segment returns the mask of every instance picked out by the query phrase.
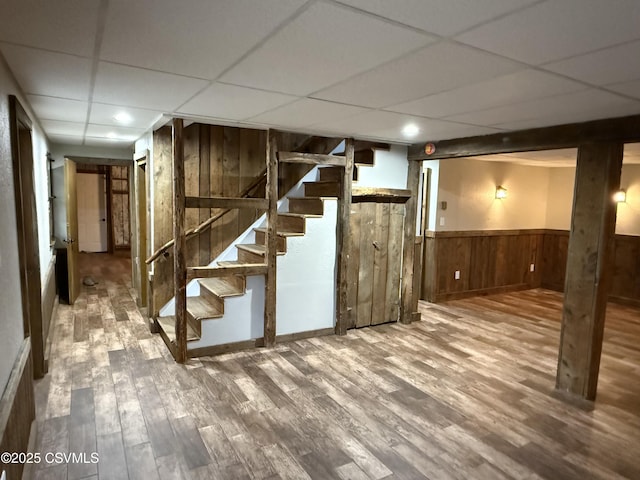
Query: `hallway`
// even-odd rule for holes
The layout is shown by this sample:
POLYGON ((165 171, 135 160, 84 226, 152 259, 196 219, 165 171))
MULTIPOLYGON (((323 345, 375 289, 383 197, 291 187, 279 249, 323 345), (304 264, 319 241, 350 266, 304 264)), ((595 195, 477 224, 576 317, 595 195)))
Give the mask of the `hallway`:
POLYGON ((600 393, 593 412, 570 406, 552 396, 557 355, 561 295, 542 289, 438 304, 421 304, 423 321, 404 326, 392 324, 352 331, 345 337, 330 336, 282 344, 271 350, 263 349, 191 360, 185 367, 174 363, 159 336, 151 334, 132 297, 129 259, 96 254, 83 258, 83 266, 98 283, 92 287, 84 286, 75 306, 59 305, 50 355, 50 374, 36 384, 39 437, 35 452, 99 452, 99 464, 38 465, 33 476, 38 479, 268 478, 417 479, 623 479, 640 478, 640 445, 640 311, 610 304, 600 380, 600 393))

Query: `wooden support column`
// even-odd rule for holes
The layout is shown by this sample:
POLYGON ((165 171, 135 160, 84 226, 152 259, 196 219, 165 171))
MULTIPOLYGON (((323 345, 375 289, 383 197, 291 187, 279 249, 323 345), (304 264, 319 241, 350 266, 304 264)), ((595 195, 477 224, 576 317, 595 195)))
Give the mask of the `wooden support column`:
POLYGON ((417 200, 420 176, 420 172, 421 162, 410 160, 408 168, 407 189, 411 191, 411 196, 405 204, 405 210, 403 252, 402 274, 401 285, 401 299, 400 322, 406 324, 411 323, 415 312, 413 312, 413 295, 418 295, 419 293, 413 291, 414 262, 415 252, 416 221, 417 209, 417 200))
POLYGON ((556 387, 559 391, 576 395, 588 400, 594 400, 596 395, 607 300, 611 274, 610 269, 616 221, 616 205, 613 199, 614 192, 619 189, 624 145, 620 143, 599 143, 579 146, 578 153, 574 198, 565 286, 565 292, 556 387))
POLYGON ((270 129, 267 134, 266 151, 267 174, 266 185, 266 192, 268 205, 267 214, 266 251, 265 257, 267 269, 265 284, 264 342, 265 347, 271 347, 275 345, 276 333, 277 263, 277 212, 278 190, 278 169, 276 132, 270 129))
POLYGON ((344 173, 341 184, 341 195, 338 201, 337 232, 336 246, 337 264, 336 298, 337 304, 335 334, 340 335, 345 335, 349 325, 355 325, 355 319, 351 317, 356 314, 348 305, 348 269, 353 268, 351 264, 350 219, 352 200, 352 185, 354 162, 355 143, 353 138, 347 138, 345 148, 345 164, 344 173))
POLYGON ((173 167, 173 215, 174 259, 175 320, 176 348, 175 360, 180 363, 186 362, 187 356, 186 283, 186 259, 185 254, 186 248, 185 225, 185 182, 183 136, 183 119, 173 119, 172 132, 173 167))

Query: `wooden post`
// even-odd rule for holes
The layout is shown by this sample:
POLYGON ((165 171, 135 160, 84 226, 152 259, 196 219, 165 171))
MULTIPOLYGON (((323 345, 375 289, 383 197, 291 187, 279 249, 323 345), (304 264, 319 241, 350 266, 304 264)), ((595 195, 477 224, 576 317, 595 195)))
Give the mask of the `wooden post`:
POLYGON ((173 230, 175 243, 174 248, 174 279, 175 303, 176 361, 180 363, 186 362, 187 356, 186 290, 186 271, 185 254, 186 248, 185 225, 185 182, 183 140, 183 119, 174 118, 172 128, 173 172, 173 230))
POLYGON ((410 160, 408 168, 407 189, 411 191, 411 196, 405 205, 402 275, 401 284, 401 301, 400 322, 406 324, 411 323, 413 315, 412 308, 413 303, 412 296, 419 293, 413 291, 414 260, 415 252, 416 221, 417 209, 417 197, 419 185, 421 162, 410 160))
POLYGON ((596 394, 607 300, 611 274, 610 269, 615 230, 616 210, 613 194, 619 188, 624 145, 618 143, 580 145, 578 152, 573 209, 565 285, 565 293, 556 384, 556 389, 594 401, 596 394))
POLYGON ((278 171, 277 148, 276 132, 270 129, 267 134, 266 151, 267 173, 266 193, 268 204, 267 216, 266 251, 265 257, 267 268, 265 287, 264 341, 265 347, 271 347, 275 345, 276 329, 277 267, 277 212, 278 190, 278 171))
POLYGON ((348 305, 348 270, 351 266, 350 218, 352 199, 352 184, 355 150, 355 143, 353 138, 347 138, 345 148, 345 161, 344 174, 341 184, 341 196, 338 201, 337 234, 336 244, 337 266, 336 296, 337 304, 335 334, 340 335, 346 335, 348 325, 355 325, 355 321, 350 318, 356 313, 348 305))

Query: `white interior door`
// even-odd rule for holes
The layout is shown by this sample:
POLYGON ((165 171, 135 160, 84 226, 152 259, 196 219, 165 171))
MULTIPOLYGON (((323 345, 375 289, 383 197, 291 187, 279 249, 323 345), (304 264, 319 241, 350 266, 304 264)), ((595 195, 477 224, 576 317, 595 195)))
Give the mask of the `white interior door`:
POLYGON ((79 251, 88 252, 103 252, 107 251, 106 193, 106 178, 104 174, 94 174, 78 173, 77 178, 78 220, 79 251))

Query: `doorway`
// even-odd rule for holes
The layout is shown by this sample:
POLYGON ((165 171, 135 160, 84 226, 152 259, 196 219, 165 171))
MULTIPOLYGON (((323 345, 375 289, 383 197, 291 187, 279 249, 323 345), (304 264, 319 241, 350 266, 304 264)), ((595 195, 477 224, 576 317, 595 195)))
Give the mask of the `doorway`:
POLYGON ((78 239, 80 252, 106 252, 108 248, 107 241, 107 207, 106 174, 98 173, 77 173, 77 196, 83 200, 78 203, 78 239))
POLYGON ((35 378, 41 378, 48 370, 44 354, 44 342, 42 308, 40 267, 36 204, 34 185, 34 174, 32 136, 32 124, 30 119, 16 97, 11 95, 9 99, 12 159, 16 213, 16 230, 18 242, 18 256, 20 268, 21 297, 25 338, 30 337, 35 378))

